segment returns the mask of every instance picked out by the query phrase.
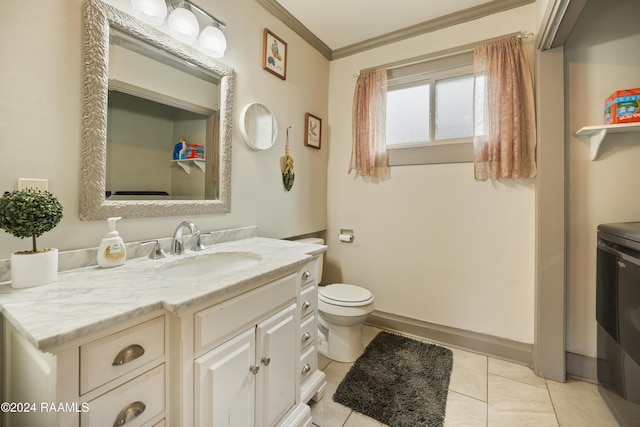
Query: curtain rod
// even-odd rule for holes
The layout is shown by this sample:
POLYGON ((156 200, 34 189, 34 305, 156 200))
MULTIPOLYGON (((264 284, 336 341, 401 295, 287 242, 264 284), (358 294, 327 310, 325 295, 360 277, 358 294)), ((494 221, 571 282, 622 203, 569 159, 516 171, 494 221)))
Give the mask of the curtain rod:
POLYGON ((425 62, 431 60, 443 58, 473 51, 476 45, 492 42, 517 35, 520 40, 535 36, 533 32, 528 32, 520 31, 479 41, 461 46, 427 54, 405 60, 389 63, 363 69, 353 75, 354 77, 358 77, 361 72, 369 71, 382 68, 387 70, 425 62))

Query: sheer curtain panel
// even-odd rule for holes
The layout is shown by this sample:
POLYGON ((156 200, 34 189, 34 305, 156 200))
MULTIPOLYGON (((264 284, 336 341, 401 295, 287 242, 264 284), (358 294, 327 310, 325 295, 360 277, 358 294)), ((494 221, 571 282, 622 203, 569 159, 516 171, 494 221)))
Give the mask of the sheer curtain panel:
POLYGON ((536 176, 536 136, 534 94, 531 74, 521 41, 516 35, 508 38, 476 46, 474 50, 475 99, 474 171, 476 180, 481 181, 503 178, 528 178, 536 176))
POLYGON ((388 177, 389 169, 387 162, 386 143, 386 109, 387 87, 387 70, 379 69, 361 72, 357 80, 354 96, 352 113, 353 125, 352 137, 353 141, 350 165, 348 173, 355 169, 357 176, 388 177))

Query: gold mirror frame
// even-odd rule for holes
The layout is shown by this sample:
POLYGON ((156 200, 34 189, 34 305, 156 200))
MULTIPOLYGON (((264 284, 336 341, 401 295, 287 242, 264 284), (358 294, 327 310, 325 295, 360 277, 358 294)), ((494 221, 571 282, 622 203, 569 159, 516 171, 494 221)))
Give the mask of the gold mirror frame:
POLYGON ((83 7, 83 41, 82 114, 80 199, 80 220, 100 220, 115 216, 130 218, 216 214, 229 213, 231 205, 231 169, 233 100, 235 88, 235 73, 232 68, 178 41, 157 29, 152 27, 100 0, 85 0, 83 7), (126 200, 108 201, 105 193, 106 167, 107 114, 109 38, 110 28, 115 28, 220 76, 219 166, 218 200, 126 200))

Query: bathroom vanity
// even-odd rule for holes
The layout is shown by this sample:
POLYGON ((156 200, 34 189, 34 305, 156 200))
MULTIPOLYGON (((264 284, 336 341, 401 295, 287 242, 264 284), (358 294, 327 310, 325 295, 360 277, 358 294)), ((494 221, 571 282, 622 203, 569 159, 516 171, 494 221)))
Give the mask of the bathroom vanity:
POLYGON ((158 260, 139 258, 127 261, 124 266, 108 269, 91 267, 60 273, 56 284, 21 290, 0 285, 0 304, 4 319, 4 380, 3 400, 14 406, 4 413, 6 426, 227 426, 311 426, 311 418, 308 400, 322 398, 326 376, 318 369, 316 342, 317 259, 325 250, 324 246, 253 237, 209 246, 206 251, 158 260), (218 270, 213 272, 175 269, 204 260, 218 270), (250 266, 240 263, 236 269, 229 259, 253 259, 250 266))

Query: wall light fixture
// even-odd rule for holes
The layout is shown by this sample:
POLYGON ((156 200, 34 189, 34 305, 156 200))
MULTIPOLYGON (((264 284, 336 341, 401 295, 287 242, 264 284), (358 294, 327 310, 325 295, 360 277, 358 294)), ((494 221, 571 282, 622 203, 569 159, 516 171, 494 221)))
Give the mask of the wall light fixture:
POLYGON ((177 39, 198 49, 211 57, 222 58, 227 48, 227 42, 224 34, 220 28, 226 28, 226 24, 189 0, 131 0, 133 15, 143 21, 155 26, 164 27, 166 14, 170 12, 167 20, 168 32, 177 39), (200 32, 201 24, 205 28, 200 32))

